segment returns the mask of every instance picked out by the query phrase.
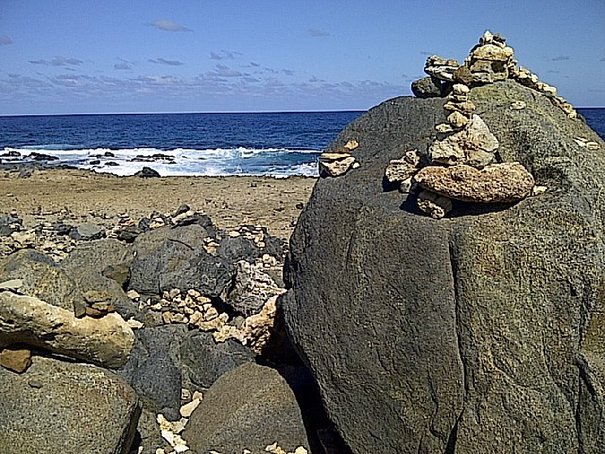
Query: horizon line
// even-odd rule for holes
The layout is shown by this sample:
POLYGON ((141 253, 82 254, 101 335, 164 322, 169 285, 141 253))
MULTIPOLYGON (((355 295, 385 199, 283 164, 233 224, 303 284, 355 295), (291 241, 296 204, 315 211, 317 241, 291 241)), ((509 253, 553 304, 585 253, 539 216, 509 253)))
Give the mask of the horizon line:
POLYGON ((370 109, 321 109, 317 110, 260 110, 238 111, 160 111, 132 112, 94 112, 58 113, 50 113, 46 114, 40 113, 10 114, 0 114, 0 117, 44 116, 68 116, 91 115, 151 115, 156 114, 160 115, 165 114, 260 114, 283 113, 321 113, 344 112, 366 112, 370 109))

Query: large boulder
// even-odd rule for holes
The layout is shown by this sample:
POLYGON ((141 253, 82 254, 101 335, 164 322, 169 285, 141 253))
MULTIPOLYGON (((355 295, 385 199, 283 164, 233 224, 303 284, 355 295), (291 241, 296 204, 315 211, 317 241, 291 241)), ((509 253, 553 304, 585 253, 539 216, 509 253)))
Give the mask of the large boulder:
POLYGON ((36 297, 56 306, 71 311, 83 301, 83 296, 72 278, 55 264, 51 258, 41 253, 31 249, 22 249, 0 260, 0 282, 16 279, 21 280, 22 284, 19 289, 21 293, 36 297))
POLYGON ((599 453, 605 448, 605 350, 604 311, 605 217, 599 208, 605 204, 605 143, 580 120, 572 120, 547 98, 510 80, 472 89, 469 97, 500 144, 499 155, 503 162, 520 162, 547 191, 515 204, 477 204, 457 201, 449 218, 438 220, 424 216, 397 191, 385 191, 382 180, 388 161, 400 158, 402 150, 417 149, 425 157, 436 136, 435 125, 444 121, 443 99, 394 98, 373 109, 347 127, 328 149, 336 149, 353 138, 360 143, 354 154, 361 165, 344 176, 319 180, 294 232, 285 276, 290 288, 283 305, 289 336, 318 382, 327 411, 353 452, 572 452, 599 453), (600 144, 600 151, 587 152, 574 141, 578 136, 600 144), (517 100, 527 104, 523 110, 510 109, 517 100))
POLYGON ((145 328, 137 331, 137 338, 130 359, 123 369, 119 372, 134 389, 140 397, 144 408, 157 413, 163 413, 169 418, 174 420, 179 418, 178 412, 181 401, 182 376, 180 368, 180 346, 187 332, 187 328, 182 325, 168 325, 166 326, 145 328))
POLYGON ((136 394, 120 377, 106 370, 90 365, 62 361, 41 357, 34 357, 32 365, 26 373, 20 375, 0 368, 0 452, 7 453, 18 452, 22 453, 53 454, 59 452, 67 454, 127 454, 130 450, 140 411, 136 394))
POLYGON ((191 382, 203 388, 208 388, 219 378, 225 373, 245 362, 254 361, 254 355, 251 350, 239 343, 233 340, 229 340, 219 343, 215 341, 211 333, 200 332, 192 331, 182 343, 180 354, 184 370, 188 375, 191 382))
POLYGON ((127 283, 129 276, 129 267, 134 255, 130 247, 115 239, 105 239, 80 243, 61 264, 61 268, 76 282, 80 291, 85 295, 92 293, 98 294, 107 299, 120 315, 127 319, 131 318, 138 312, 136 307, 123 291, 122 284, 127 283))
POLYGON ((126 364, 134 344, 134 333, 119 314, 112 313, 98 319, 89 317, 76 318, 73 312, 50 304, 37 298, 16 294, 10 290, 0 291, 0 347, 21 343, 37 347, 110 368, 118 368, 126 364))
POLYGON ((253 454, 266 453, 265 448, 275 442, 290 453, 300 446, 308 449, 308 443, 302 417, 294 394, 285 381, 276 370, 253 363, 246 363, 226 373, 210 388, 197 408, 192 414, 183 436, 194 453, 205 453, 211 451, 230 453, 239 453, 246 449, 253 454))
POLYGON ((223 293, 232 280, 235 272, 232 265, 223 258, 208 253, 204 248, 203 240, 208 237, 206 230, 198 224, 172 227, 164 227, 139 235, 134 242, 134 251, 136 256, 130 269, 131 273, 129 288, 146 295, 157 294, 176 288, 184 291, 195 289, 208 296, 218 297, 223 293))

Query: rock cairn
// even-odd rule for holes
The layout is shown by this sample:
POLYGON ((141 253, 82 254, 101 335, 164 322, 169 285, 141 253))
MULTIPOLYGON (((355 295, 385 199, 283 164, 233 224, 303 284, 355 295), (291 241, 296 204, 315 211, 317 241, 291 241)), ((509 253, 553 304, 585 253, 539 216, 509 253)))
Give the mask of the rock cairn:
MULTIPOLYGON (((526 70, 517 67, 513 49, 507 45, 504 38, 486 31, 463 63, 433 55, 426 60, 425 72, 430 76, 412 84, 413 92, 419 97, 446 96, 444 107, 447 122, 436 125, 437 139, 428 147, 428 163, 423 163, 417 150, 407 150, 401 159, 390 161, 385 171, 385 179, 392 184, 398 184, 401 193, 417 192, 417 205, 420 210, 437 219, 444 217, 453 207, 452 201, 480 203, 510 203, 520 201, 533 193, 544 192, 544 188, 534 192, 535 182, 533 176, 518 162, 502 163, 498 153, 499 142, 483 119, 476 112, 476 106, 469 98, 472 87, 496 82, 512 78, 546 95, 570 117, 575 119, 575 113, 565 108, 564 101, 556 97, 556 89, 539 81, 533 75, 527 78, 526 70), (526 80, 534 80, 530 85, 526 80)), ((524 103, 516 102, 510 107, 517 110, 525 108, 524 103)))
POLYGON ((506 39, 500 35, 486 31, 480 39, 478 44, 472 48, 468 56, 461 65, 456 59, 446 59, 436 55, 428 57, 424 70, 430 76, 412 83, 412 91, 418 97, 429 97, 442 96, 451 91, 453 84, 460 83, 471 87, 511 79, 548 97, 552 103, 562 109, 568 117, 573 119, 577 118, 577 113, 571 104, 562 97, 558 96, 556 88, 540 80, 538 76, 527 69, 519 65, 514 56, 514 50, 506 44, 506 39))

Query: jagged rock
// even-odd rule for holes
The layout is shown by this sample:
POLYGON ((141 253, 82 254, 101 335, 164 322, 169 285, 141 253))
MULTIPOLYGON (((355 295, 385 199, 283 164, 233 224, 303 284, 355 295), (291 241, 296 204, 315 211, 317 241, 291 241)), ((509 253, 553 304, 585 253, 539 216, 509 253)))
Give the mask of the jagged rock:
POLYGON ((419 98, 423 98, 440 97, 442 93, 441 81, 434 77, 428 76, 412 82, 411 87, 412 92, 415 96, 419 98))
POLYGON ((294 451, 298 446, 309 447, 300 411, 295 397, 288 385, 276 370, 249 362, 242 365, 226 373, 213 384, 198 407, 193 413, 183 434, 193 452, 206 452, 212 450, 219 452, 241 452, 246 449, 256 454, 266 452, 264 448, 275 440, 279 440, 280 445, 289 451, 294 451))
POLYGON ((458 203, 445 223, 421 215, 395 191, 385 191, 381 181, 388 162, 401 156, 401 148, 428 149, 435 136, 435 123, 445 121, 441 99, 395 98, 375 107, 348 126, 334 142, 353 134, 365 145, 357 154, 363 166, 345 178, 319 180, 297 223, 284 273, 289 290, 282 304, 289 337, 312 372, 331 420, 353 453, 381 452, 453 452, 460 454, 499 452, 571 452, 600 453, 605 445, 605 371, 603 351, 605 301, 601 294, 605 257, 602 213, 594 207, 605 206, 605 155, 580 148, 572 138, 583 137, 604 147, 605 143, 582 122, 570 120, 549 99, 511 80, 472 88, 469 96, 500 143, 498 151, 504 162, 521 162, 549 192, 505 208, 458 203), (509 109, 511 99, 527 102, 527 108, 517 111, 509 109))
POLYGON ((19 218, 15 216, 3 214, 0 214, 0 236, 9 236, 13 233, 18 231, 22 229, 23 221, 19 218))
POLYGON ((138 177, 145 178, 155 178, 160 177, 160 173, 155 170, 149 167, 145 166, 140 170, 133 175, 138 177))
POLYGON ((24 346, 12 345, 0 350, 0 366, 18 373, 24 373, 31 364, 31 349, 25 348, 24 346))
POLYGON ((47 303, 37 298, 13 294, 12 292, 4 291, 0 293, 0 346, 21 343, 38 347, 110 368, 117 368, 126 363, 134 342, 134 335, 132 331, 118 314, 110 314, 99 319, 87 317, 79 319, 74 316, 73 312, 47 303))
POLYGON ((131 278, 129 284, 129 289, 133 289, 142 294, 157 294, 176 288, 186 291, 190 289, 195 289, 208 296, 220 296, 231 282, 235 273, 233 266, 222 258, 209 254, 204 248, 204 239, 208 236, 206 230, 197 224, 178 227, 162 227, 138 236, 134 243, 134 251, 136 255, 131 267, 131 278))
POLYGON ((250 239, 242 237, 233 238, 228 236, 228 237, 222 239, 216 253, 230 262, 234 262, 240 260, 244 260, 250 262, 254 262, 261 254, 259 247, 250 239))
POLYGON ((232 369, 246 362, 254 361, 254 355, 250 350, 234 340, 228 340, 217 344, 212 335, 213 334, 191 331, 181 345, 180 354, 184 369, 188 374, 190 381, 199 386, 204 388, 208 388, 222 375, 232 369))
POLYGON ((137 315, 138 311, 123 290, 123 285, 128 281, 129 271, 128 267, 134 257, 132 249, 128 246, 114 239, 104 239, 79 244, 61 264, 61 269, 74 280, 89 304, 76 305, 80 310, 75 312, 78 317, 84 313, 95 315, 91 310, 87 311, 87 307, 92 308, 94 302, 104 302, 116 309, 121 316, 127 319, 137 315), (108 276, 116 277, 120 282, 109 277, 108 276))
POLYGON ((181 345, 187 334, 187 327, 180 325, 167 325, 159 327, 148 327, 138 330, 136 342, 129 360, 119 372, 140 396, 144 408, 155 413, 162 413, 172 420, 179 419, 180 396, 183 383, 180 367, 181 362, 180 353, 181 345))
POLYGON ((418 194, 417 203, 419 209, 435 219, 441 219, 452 210, 452 203, 450 199, 444 196, 435 193, 431 191, 423 190, 418 194))
POLYGON ((429 151, 432 162, 446 165, 467 164, 478 167, 482 167, 492 162, 494 158, 493 153, 498 149, 499 143, 497 139, 491 132, 483 120, 477 115, 473 115, 471 120, 464 129, 460 131, 448 136, 442 140, 437 140, 430 146, 429 151))
POLYGON ((41 357, 34 357, 32 366, 25 373, 18 375, 12 372, 0 369, 0 451, 6 453, 16 452, 41 454, 128 453, 134 437, 139 414, 138 399, 133 390, 118 376, 106 370, 90 365, 62 361, 41 357))
POLYGON ((320 176, 328 176, 335 177, 343 175, 353 168, 355 168, 359 165, 356 161, 355 157, 347 153, 321 153, 319 161, 319 166, 320 176))
POLYGON ((229 290, 225 302, 237 312, 247 317, 258 313, 269 298, 283 293, 283 289, 279 288, 270 276, 264 272, 262 266, 256 266, 244 260, 241 260, 236 263, 237 271, 232 286, 229 290))
POLYGON ((389 183, 402 182, 407 180, 417 172, 420 162, 420 157, 418 154, 417 150, 408 150, 401 159, 391 160, 387 166, 385 172, 385 177, 389 183))
POLYGON ((480 170, 467 165, 460 165, 448 167, 428 166, 422 169, 415 175, 414 179, 419 186, 452 199, 470 202, 487 203, 515 202, 526 198, 531 192, 535 182, 531 174, 519 163, 503 163, 490 165, 480 170))
POLYGON ((440 80, 448 82, 454 81, 454 72, 461 66, 456 60, 450 59, 445 59, 438 56, 434 55, 427 58, 424 70, 428 75, 440 80))

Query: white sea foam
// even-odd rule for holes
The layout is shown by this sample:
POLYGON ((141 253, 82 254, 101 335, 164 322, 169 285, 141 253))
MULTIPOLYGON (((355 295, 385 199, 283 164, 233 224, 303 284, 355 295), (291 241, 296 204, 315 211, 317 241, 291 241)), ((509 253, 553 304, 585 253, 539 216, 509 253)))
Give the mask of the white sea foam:
POLYGON ((285 177, 293 175, 317 176, 317 156, 322 152, 318 150, 275 148, 254 148, 244 147, 197 149, 191 148, 176 148, 169 150, 147 147, 116 149, 100 148, 73 149, 57 144, 41 146, 30 146, 18 148, 4 148, 4 152, 0 152, 0 162, 27 162, 33 159, 32 152, 59 158, 48 163, 56 166, 64 164, 103 173, 110 173, 123 176, 131 175, 147 166, 157 171, 163 176, 191 176, 196 175, 217 176, 240 175, 263 175, 279 177, 285 177), (7 157, 8 152, 17 152, 21 157, 7 157))

